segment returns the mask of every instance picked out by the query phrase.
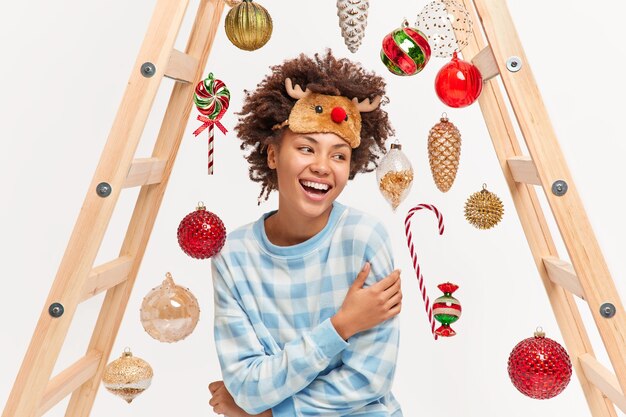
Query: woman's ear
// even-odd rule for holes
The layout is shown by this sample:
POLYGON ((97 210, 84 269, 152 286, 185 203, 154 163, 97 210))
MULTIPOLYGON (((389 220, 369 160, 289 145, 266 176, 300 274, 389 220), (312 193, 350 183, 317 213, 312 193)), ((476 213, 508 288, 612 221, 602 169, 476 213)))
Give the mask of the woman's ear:
POLYGON ((272 143, 267 146, 267 163, 269 168, 272 169, 276 169, 276 162, 277 152, 276 145, 272 143))

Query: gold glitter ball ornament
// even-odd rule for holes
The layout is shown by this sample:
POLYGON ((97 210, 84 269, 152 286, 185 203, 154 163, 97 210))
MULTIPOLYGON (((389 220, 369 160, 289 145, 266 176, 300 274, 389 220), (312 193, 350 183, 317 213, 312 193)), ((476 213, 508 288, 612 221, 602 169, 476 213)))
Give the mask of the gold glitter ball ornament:
POLYGON ((406 197, 409 193, 412 183, 414 177, 411 163, 402 151, 400 143, 393 143, 388 153, 382 158, 376 171, 377 183, 382 194, 395 210, 406 197))
POLYGON ((455 125, 449 121, 444 112, 439 123, 432 127, 429 133, 428 140, 428 147, 429 161, 432 175, 435 183, 438 189, 443 192, 447 192, 451 187, 456 177, 460 160, 461 142, 461 134, 455 125))
POLYGON ((260 48, 268 42, 271 36, 273 29, 273 25, 271 17, 266 9, 262 6, 250 0, 244 0, 239 4, 234 6, 228 13, 225 20, 225 29, 227 37, 234 45, 243 50, 252 51, 260 48))
POLYGON ((156 340, 169 343, 180 341, 192 333, 198 323, 200 310, 196 297, 187 289, 175 284, 171 275, 168 271, 165 279, 160 287, 153 288, 143 300, 140 312, 141 323, 148 334, 156 340))
POLYGON ((468 222, 477 228, 482 229, 490 229, 499 223, 503 216, 504 211, 502 202, 497 196, 486 189, 486 184, 483 184, 483 188, 482 190, 471 195, 465 205, 465 216, 468 222))
POLYGON ((150 386, 153 375, 153 371, 151 367, 147 362, 140 358, 133 356, 129 348, 126 348, 121 357, 108 364, 105 369, 103 377, 103 384, 107 390, 123 399, 129 403, 150 386))

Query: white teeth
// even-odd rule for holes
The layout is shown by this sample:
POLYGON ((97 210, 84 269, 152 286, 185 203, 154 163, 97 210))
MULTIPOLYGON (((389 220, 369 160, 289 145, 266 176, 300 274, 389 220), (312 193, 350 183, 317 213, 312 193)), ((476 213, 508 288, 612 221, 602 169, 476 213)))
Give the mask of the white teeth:
POLYGON ((302 184, 308 187, 315 188, 315 189, 324 190, 324 191, 329 189, 329 187, 327 184, 323 184, 309 181, 302 181, 302 184))

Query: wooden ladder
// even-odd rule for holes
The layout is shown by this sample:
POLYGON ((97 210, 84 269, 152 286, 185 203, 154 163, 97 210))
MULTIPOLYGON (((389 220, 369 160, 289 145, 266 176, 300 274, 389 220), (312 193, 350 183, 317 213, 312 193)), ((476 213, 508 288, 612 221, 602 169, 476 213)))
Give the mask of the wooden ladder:
POLYGON ((42 415, 68 395, 72 393, 66 413, 70 417, 85 417, 89 415, 114 342, 158 212, 192 107, 195 86, 202 76, 224 7, 223 0, 200 0, 193 27, 184 53, 173 48, 188 5, 189 0, 157 0, 156 6, 107 141, 40 318, 4 410, 1 417, 33 417, 42 415), (105 290, 107 291, 86 355, 51 379, 52 372, 79 303, 105 290), (122 188, 141 187, 127 232, 118 258, 99 266, 93 265, 122 188), (163 76, 176 80, 151 158, 133 158, 163 76))
POLYGON ((574 368, 594 417, 616 416, 615 405, 626 413, 626 319, 622 304, 561 150, 505 1, 501 0, 463 0, 476 26, 469 45, 462 51, 466 58, 473 57, 472 61, 480 68, 485 81, 479 103, 504 175, 508 185, 535 262, 549 298, 574 368), (610 371, 597 361, 573 295, 586 301, 592 314, 614 370, 610 371), (571 264, 559 257, 534 186, 542 187, 568 253, 571 264), (501 89, 496 78, 499 75, 530 155, 523 154, 501 89))
MULTIPOLYGON (((66 416, 85 417, 89 415, 162 199, 190 112, 195 83, 201 78, 223 9, 223 0, 201 0, 185 54, 173 48, 189 0, 159 0, 106 145, 60 266, 2 417, 40 417, 67 395, 72 394, 66 416), (78 303, 106 290, 106 296, 86 355, 54 378, 50 378, 78 303), (119 257, 94 269, 93 264, 121 189, 142 186, 119 257), (177 80, 151 158, 132 160, 159 85, 164 76, 177 80)), ((626 413, 626 320, 621 302, 567 166, 504 0, 463 0, 476 25, 470 44, 462 51, 481 69, 485 83, 479 103, 536 264, 593 417, 616 416, 614 404, 626 413), (596 360, 573 295, 580 297, 588 303, 614 370, 610 372, 596 360), (542 186, 572 263, 560 260, 534 186, 542 186), (495 78, 499 74, 530 155, 523 155, 500 87, 495 78)))

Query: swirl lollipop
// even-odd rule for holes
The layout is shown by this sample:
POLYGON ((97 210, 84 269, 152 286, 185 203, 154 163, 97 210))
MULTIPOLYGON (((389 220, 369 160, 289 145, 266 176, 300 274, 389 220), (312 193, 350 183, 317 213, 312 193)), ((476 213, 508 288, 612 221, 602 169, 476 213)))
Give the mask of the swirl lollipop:
POLYGON ((203 131, 208 128, 209 139, 208 146, 208 174, 213 175, 213 143, 214 137, 213 128, 215 124, 225 135, 227 132, 226 128, 221 124, 220 120, 228 108, 230 99, 230 93, 224 82, 215 78, 211 72, 207 78, 197 84, 194 95, 194 102, 198 110, 201 114, 197 116, 197 120, 201 121, 204 123, 193 132, 196 137, 203 131))

